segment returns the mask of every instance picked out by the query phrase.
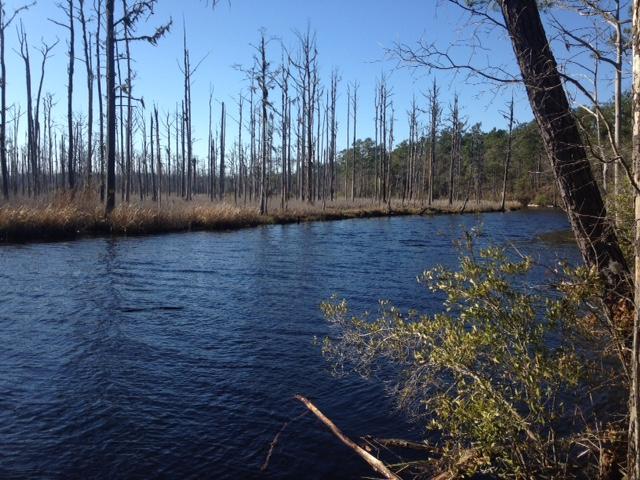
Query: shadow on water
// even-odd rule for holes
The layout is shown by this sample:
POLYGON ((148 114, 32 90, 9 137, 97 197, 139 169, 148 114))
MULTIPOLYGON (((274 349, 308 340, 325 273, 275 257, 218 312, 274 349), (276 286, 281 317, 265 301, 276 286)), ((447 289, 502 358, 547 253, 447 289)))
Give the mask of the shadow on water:
POLYGON ((355 310, 374 309, 379 298, 389 299, 401 308, 434 311, 440 305, 414 281, 423 270, 439 264, 455 266, 458 252, 452 246, 462 233, 482 222, 481 243, 511 244, 549 264, 559 258, 578 259, 575 247, 568 243, 549 243, 540 237, 569 227, 561 212, 521 212, 473 216, 403 217, 267 227, 228 233, 198 233, 118 239, 89 239, 68 243, 0 247, 0 294, 2 301, 0 367, 0 478, 199 478, 212 476, 228 478, 351 478, 371 474, 366 467, 309 415, 292 423, 281 436, 266 473, 259 473, 271 441, 285 422, 300 414, 304 408, 292 399, 294 394, 305 394, 349 435, 420 437, 420 430, 395 411, 380 384, 352 377, 333 379, 313 339, 329 334, 318 305, 334 293, 349 299, 355 310))

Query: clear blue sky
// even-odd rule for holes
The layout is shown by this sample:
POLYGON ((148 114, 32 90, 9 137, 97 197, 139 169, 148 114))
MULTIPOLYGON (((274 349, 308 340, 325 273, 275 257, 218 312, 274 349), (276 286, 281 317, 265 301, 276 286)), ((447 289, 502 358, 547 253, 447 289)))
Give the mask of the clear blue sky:
MULTIPOLYGON (((394 61, 385 60, 384 49, 396 42, 412 43, 423 37, 444 47, 468 37, 469 29, 460 10, 435 0, 238 0, 224 1, 214 10, 207 7, 205 0, 159 0, 155 16, 139 28, 139 33, 151 31, 154 26, 173 18, 172 32, 155 47, 145 44, 137 44, 133 51, 137 76, 134 82, 134 94, 145 98, 148 107, 155 102, 164 113, 182 99, 182 79, 177 63, 182 54, 182 21, 187 24, 189 45, 193 64, 208 54, 193 80, 195 151, 201 154, 206 150, 209 87, 214 85, 215 119, 219 116, 220 101, 227 102, 231 117, 227 123, 234 139, 237 95, 248 83, 234 65, 251 66, 254 50, 251 44, 258 41, 260 28, 266 28, 267 36, 277 38, 293 49, 296 44, 294 30, 305 30, 308 23, 317 33, 322 80, 327 85, 332 68, 338 68, 342 78, 339 97, 340 146, 344 145, 346 122, 346 83, 357 80, 360 84, 359 137, 373 136, 374 96, 375 81, 383 71, 389 73, 396 115, 396 140, 404 139, 408 134, 407 113, 413 94, 424 107, 423 93, 433 79, 424 71, 396 70, 394 61)), ((54 93, 57 100, 56 117, 59 122, 65 122, 66 103, 67 31, 49 22, 46 18, 65 19, 53 0, 39 0, 37 5, 22 15, 32 48, 32 62, 36 83, 39 73, 39 54, 35 48, 43 38, 47 42, 61 39, 47 68, 44 90, 54 93)), ((467 85, 461 76, 437 73, 446 117, 454 92, 459 94, 463 112, 469 123, 481 122, 484 129, 503 128, 505 123, 502 113, 511 94, 510 88, 494 94, 488 85, 467 85)), ((15 27, 7 31, 8 101, 25 104, 24 65, 14 49, 18 46, 15 27)), ((504 33, 497 30, 482 38, 484 49, 477 59, 515 68, 511 46, 504 33)), ((74 99, 78 113, 86 110, 84 65, 76 61, 76 86, 74 99)), ((522 88, 515 88, 517 121, 528 121, 532 117, 522 88)), ((270 46, 273 62, 278 63, 280 56, 280 44, 275 40, 270 46)), ((577 28, 580 21, 574 15, 560 17, 577 28)), ((76 48, 78 59, 82 56, 80 32, 78 28, 76 48)), ((7 11, 25 2, 8 0, 7 11)), ((454 51, 462 60, 471 54, 459 49, 454 51)), ((92 7, 92 0, 87 0, 88 7, 92 7)))

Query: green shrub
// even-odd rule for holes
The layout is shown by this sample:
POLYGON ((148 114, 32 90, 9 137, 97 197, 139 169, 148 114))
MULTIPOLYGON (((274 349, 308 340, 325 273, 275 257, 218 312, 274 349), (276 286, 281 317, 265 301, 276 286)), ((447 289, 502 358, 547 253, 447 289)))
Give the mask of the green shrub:
POLYGON ((584 445, 602 445, 601 441, 589 443, 584 438, 601 431, 609 409, 616 410, 612 402, 607 405, 591 404, 589 397, 601 385, 620 386, 618 349, 611 340, 611 329, 599 312, 597 294, 599 287, 595 272, 582 268, 573 271, 564 265, 556 268, 559 278, 552 289, 534 288, 527 283, 535 263, 528 257, 511 258, 504 249, 490 248, 477 252, 469 236, 468 249, 462 252, 459 270, 455 271, 441 267, 425 272, 419 280, 434 294, 444 296, 443 310, 434 314, 404 313, 387 302, 381 302, 377 318, 351 314, 347 301, 335 298, 321 305, 326 318, 335 329, 333 337, 324 341, 323 352, 338 371, 354 371, 366 377, 374 373, 387 379, 400 406, 413 413, 427 428, 435 431, 446 468, 458 467, 458 474, 484 473, 503 478, 551 478, 596 475, 602 451, 584 445), (461 464, 459 459, 472 452, 474 461, 461 464))

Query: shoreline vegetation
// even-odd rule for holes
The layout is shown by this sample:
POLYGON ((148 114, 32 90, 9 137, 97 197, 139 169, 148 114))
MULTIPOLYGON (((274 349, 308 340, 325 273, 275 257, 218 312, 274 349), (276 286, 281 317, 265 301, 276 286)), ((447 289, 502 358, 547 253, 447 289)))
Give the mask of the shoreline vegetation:
MULTIPOLYGON (((81 195, 72 198, 68 195, 58 195, 49 199, 15 201, 0 205, 0 243, 21 243, 37 241, 56 241, 98 236, 128 236, 199 231, 229 231, 268 225, 300 223, 395 216, 459 214, 466 213, 488 213, 501 211, 500 202, 484 201, 454 202, 450 206, 447 201, 434 201, 431 206, 417 202, 394 201, 389 205, 367 200, 348 202, 340 200, 312 205, 300 202, 290 203, 287 209, 275 208, 268 215, 259 215, 259 205, 238 205, 208 201, 205 196, 189 203, 179 198, 166 200, 160 205, 154 202, 135 202, 120 205, 108 216, 104 216, 104 208, 100 200, 81 195)), ((505 211, 519 210, 523 206, 515 201, 505 203, 505 211)))

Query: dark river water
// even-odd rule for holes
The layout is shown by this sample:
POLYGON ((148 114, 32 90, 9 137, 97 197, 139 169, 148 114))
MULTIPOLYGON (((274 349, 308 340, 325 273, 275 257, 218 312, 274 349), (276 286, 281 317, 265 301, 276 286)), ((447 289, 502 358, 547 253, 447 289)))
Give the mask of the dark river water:
POLYGON ((115 239, 101 238, 62 243, 0 246, 0 478, 118 479, 123 478, 351 478, 371 474, 361 460, 340 444, 311 414, 295 421, 282 433, 266 473, 259 472, 272 440, 283 424, 305 410, 291 396, 302 393, 310 398, 349 435, 418 437, 421 430, 408 424, 400 413, 394 413, 381 385, 353 377, 334 379, 313 340, 329 333, 318 306, 334 292, 349 299, 357 310, 375 309, 378 298, 386 298, 403 308, 436 309, 436 302, 416 281, 417 274, 439 263, 455 265, 457 253, 452 244, 465 230, 483 224, 482 242, 515 243, 519 249, 552 263, 557 257, 577 259, 574 245, 539 241, 539 235, 569 228, 563 213, 545 210, 474 216, 404 217, 265 227, 226 233, 195 233, 115 239))

